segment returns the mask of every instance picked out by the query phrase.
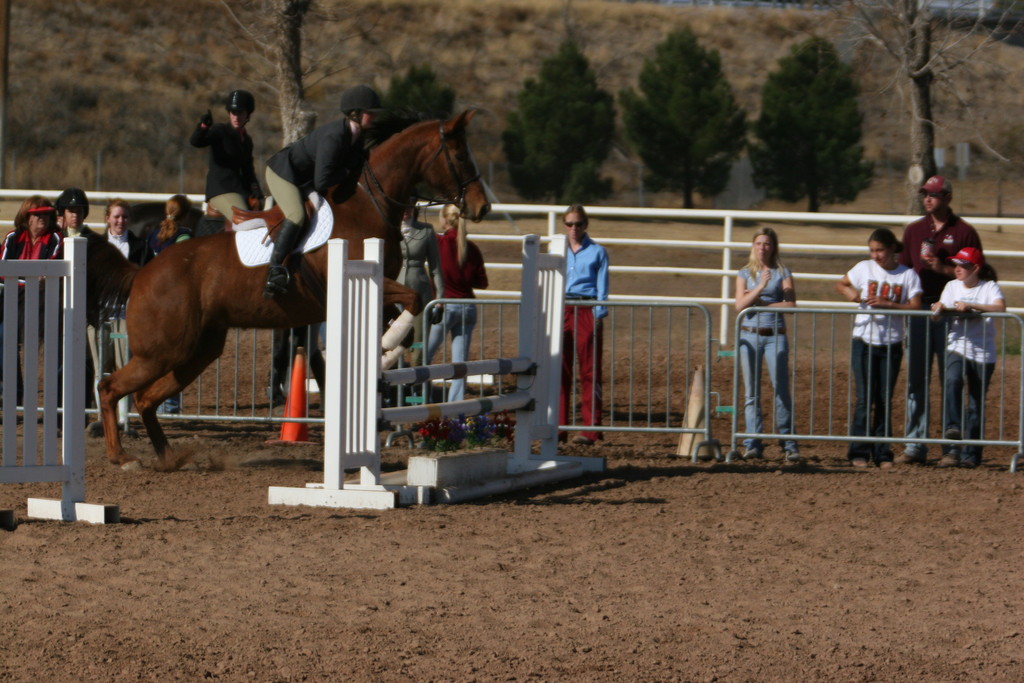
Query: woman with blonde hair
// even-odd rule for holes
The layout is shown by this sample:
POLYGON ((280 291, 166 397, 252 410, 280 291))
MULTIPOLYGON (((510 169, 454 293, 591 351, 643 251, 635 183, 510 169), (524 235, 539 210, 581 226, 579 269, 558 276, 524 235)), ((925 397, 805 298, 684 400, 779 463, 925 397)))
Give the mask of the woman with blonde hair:
MULTIPOLYGON (((475 244, 466 238, 466 221, 461 217, 459 208, 451 203, 443 207, 441 214, 443 233, 438 239, 438 245, 445 299, 464 299, 471 300, 475 298, 474 288, 488 288, 488 281, 481 252, 475 244)), ((432 326, 428 338, 426 358, 428 365, 447 334, 451 334, 451 362, 461 362, 466 360, 471 337, 476 321, 476 308, 473 303, 445 303, 442 322, 432 326)), ((451 384, 448 401, 456 401, 464 399, 465 379, 454 379, 451 384)))
MULTIPOLYGON (((744 414, 747 433, 757 434, 764 431, 760 400, 762 365, 767 362, 769 377, 773 389, 775 410, 774 431, 780 434, 792 434, 791 400, 788 382, 788 344, 784 319, 781 313, 770 311, 759 311, 746 314, 742 317, 737 349, 744 383, 744 414)), ((735 310, 741 312, 751 307, 783 308, 795 306, 796 298, 792 274, 780 261, 778 236, 772 228, 764 227, 755 232, 748 264, 738 272, 736 282, 735 310)), ((744 459, 763 458, 763 445, 758 437, 749 437, 744 440, 744 459)), ((796 441, 788 439, 781 442, 787 462, 800 462, 801 458, 796 441)))

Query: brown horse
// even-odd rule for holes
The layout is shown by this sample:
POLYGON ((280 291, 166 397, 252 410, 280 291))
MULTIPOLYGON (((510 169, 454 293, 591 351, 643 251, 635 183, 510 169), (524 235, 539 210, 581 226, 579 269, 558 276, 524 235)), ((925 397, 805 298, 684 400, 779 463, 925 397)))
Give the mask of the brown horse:
MULTIPOLYGON (((124 451, 117 428, 117 401, 131 392, 156 454, 155 469, 172 470, 183 465, 183 458, 174 454, 156 417, 157 406, 192 382, 222 352, 229 327, 286 328, 308 325, 325 319, 326 247, 287 260, 293 276, 287 293, 269 301, 262 296, 267 267, 244 267, 236 255, 233 233, 220 233, 175 244, 141 269, 111 255, 107 241, 90 239, 87 284, 90 313, 94 319, 100 306, 115 305, 127 298, 127 328, 131 358, 127 364, 99 383, 99 397, 108 458, 115 464, 137 467, 136 459, 124 451)), ((348 238, 351 259, 362 259, 364 238, 385 239, 385 304, 400 303, 413 315, 423 307, 414 292, 394 282, 401 265, 399 224, 404 205, 421 181, 439 192, 445 201, 462 205, 464 216, 478 222, 490 208, 466 139, 465 129, 475 112, 468 110, 448 121, 424 121, 410 125, 372 149, 358 186, 344 202, 335 204, 333 189, 325 193, 335 217, 332 238, 348 238)))

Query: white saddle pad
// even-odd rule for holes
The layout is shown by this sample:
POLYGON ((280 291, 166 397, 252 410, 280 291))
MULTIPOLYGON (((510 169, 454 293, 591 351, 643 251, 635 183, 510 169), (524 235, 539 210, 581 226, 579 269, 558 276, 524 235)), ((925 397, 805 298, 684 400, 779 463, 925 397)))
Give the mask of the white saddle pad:
MULTIPOLYGON (((266 239, 267 227, 263 219, 254 219, 235 226, 235 244, 241 262, 248 268, 268 264, 274 243, 266 239)), ((327 202, 314 191, 308 196, 315 209, 304 238, 292 253, 299 252, 309 252, 324 244, 328 240, 333 228, 333 214, 327 202)))

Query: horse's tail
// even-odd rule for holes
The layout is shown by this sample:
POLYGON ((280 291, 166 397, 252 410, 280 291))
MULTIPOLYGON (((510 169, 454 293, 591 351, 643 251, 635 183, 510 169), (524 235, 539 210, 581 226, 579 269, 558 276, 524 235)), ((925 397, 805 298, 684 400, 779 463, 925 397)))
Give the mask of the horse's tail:
POLYGON ((87 239, 87 273, 86 312, 89 323, 94 326, 116 314, 126 303, 139 266, 127 260, 122 253, 103 236, 85 227, 80 234, 87 239))

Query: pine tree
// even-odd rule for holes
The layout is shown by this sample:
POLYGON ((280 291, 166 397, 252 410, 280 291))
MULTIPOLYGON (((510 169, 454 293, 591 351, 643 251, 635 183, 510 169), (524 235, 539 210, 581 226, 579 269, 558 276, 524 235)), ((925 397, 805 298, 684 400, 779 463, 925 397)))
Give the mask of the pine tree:
POLYGON ((538 77, 527 79, 517 98, 518 108, 507 115, 507 129, 502 134, 503 147, 513 185, 524 198, 534 200, 552 199, 560 203, 584 203, 607 196, 611 190, 611 181, 600 177, 599 170, 610 150, 614 127, 613 97, 598 87, 595 75, 574 41, 564 41, 556 54, 543 63, 538 77))
POLYGON ((682 192, 684 208, 694 207, 694 193, 710 196, 720 193, 726 186, 731 165, 744 147, 746 130, 745 113, 738 105, 722 72, 718 51, 702 48, 691 30, 686 28, 673 32, 655 48, 655 56, 646 60, 639 77, 639 94, 630 89, 620 93, 626 135, 643 160, 648 170, 647 180, 653 189, 668 189, 682 192))
POLYGON ((756 182, 766 189, 768 196, 792 202, 807 198, 809 211, 818 211, 823 202, 836 203, 850 202, 871 183, 872 165, 863 159, 861 116, 857 104, 857 87, 849 67, 841 62, 833 46, 827 40, 815 37, 798 44, 779 62, 777 70, 768 76, 762 91, 762 112, 754 127, 759 143, 752 145, 750 152, 756 182))
POLYGON ((436 76, 430 66, 426 64, 418 67, 411 65, 404 76, 392 76, 388 90, 381 99, 385 109, 397 112, 405 111, 422 112, 445 120, 453 114, 455 95, 454 89, 438 82, 436 76))

